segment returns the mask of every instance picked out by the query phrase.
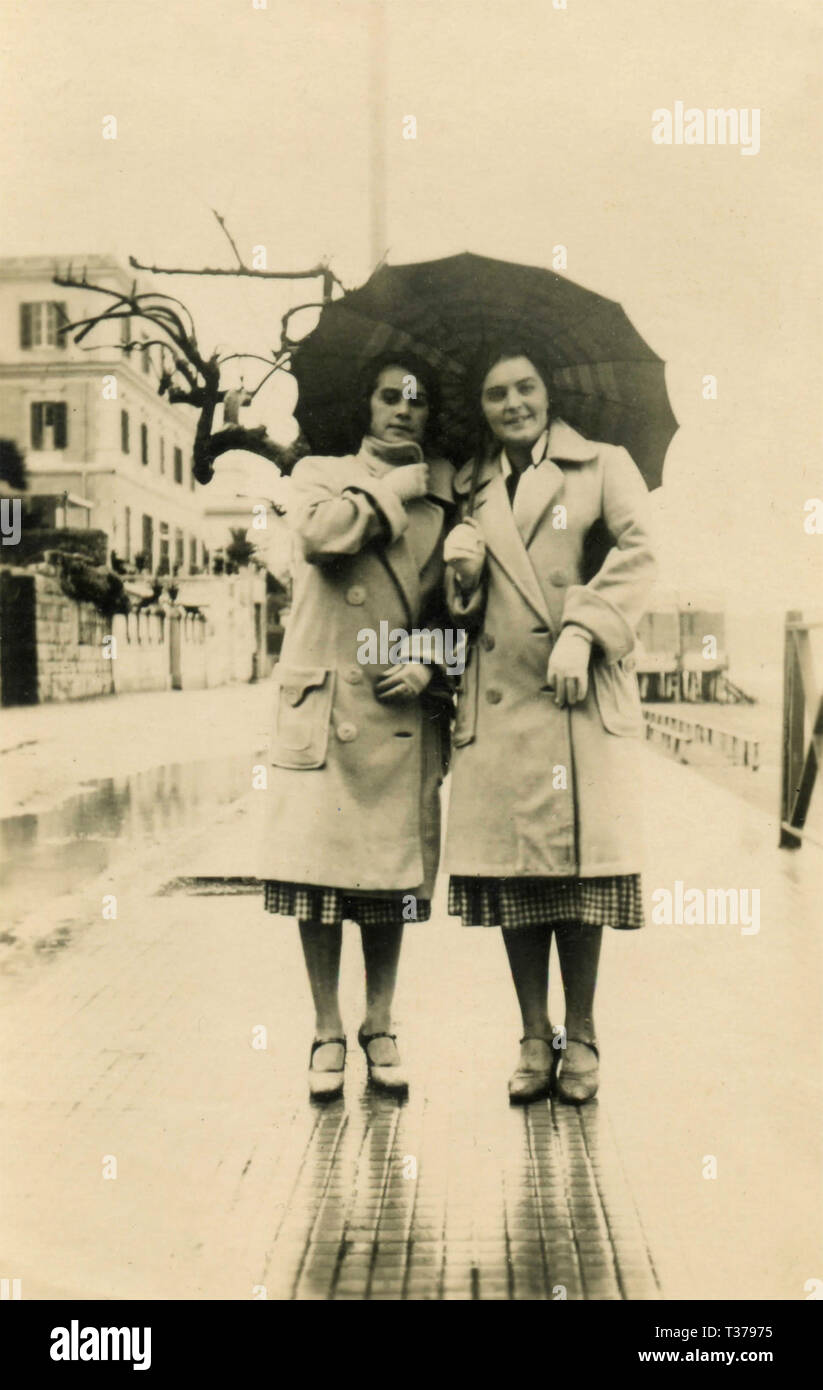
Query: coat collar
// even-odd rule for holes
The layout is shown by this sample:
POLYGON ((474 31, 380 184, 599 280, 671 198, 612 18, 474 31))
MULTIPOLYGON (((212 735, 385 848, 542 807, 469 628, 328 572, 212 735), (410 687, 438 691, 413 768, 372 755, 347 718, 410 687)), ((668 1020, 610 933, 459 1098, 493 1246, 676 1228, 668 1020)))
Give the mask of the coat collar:
POLYGON ((454 503, 454 468, 450 462, 438 456, 426 456, 419 444, 413 441, 392 443, 379 440, 372 436, 365 436, 356 458, 364 463, 371 475, 380 477, 397 465, 426 461, 429 466, 429 495, 447 503, 454 503))
MULTIPOLYGON (((592 461, 598 453, 598 445, 581 435, 562 419, 557 418, 552 421, 549 428, 546 454, 542 468, 546 462, 578 464, 592 461)), ((470 491, 474 460, 469 460, 458 472, 454 480, 454 491, 464 496, 470 491)), ((485 485, 500 469, 499 454, 493 454, 481 463, 478 487, 485 485)))

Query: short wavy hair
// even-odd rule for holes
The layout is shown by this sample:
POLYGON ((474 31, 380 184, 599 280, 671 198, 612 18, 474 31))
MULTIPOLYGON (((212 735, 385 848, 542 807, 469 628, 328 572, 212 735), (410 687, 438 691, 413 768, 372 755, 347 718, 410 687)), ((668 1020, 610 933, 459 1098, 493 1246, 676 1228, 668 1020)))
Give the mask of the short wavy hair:
POLYGON ((413 353, 401 350, 396 352, 386 352, 368 361, 361 371, 358 383, 352 431, 352 445, 358 448, 364 436, 369 433, 371 425, 371 399, 381 374, 387 367, 397 367, 420 382, 424 388, 427 396, 429 411, 423 442, 430 448, 438 443, 441 393, 436 374, 430 365, 413 353))
POLYGON ((552 421, 552 372, 541 348, 524 338, 514 338, 500 341, 487 347, 479 353, 466 379, 466 413, 473 426, 474 438, 473 454, 484 456, 496 451, 498 444, 485 419, 482 409, 482 390, 485 380, 492 368, 500 362, 522 357, 530 361, 545 386, 548 397, 548 409, 547 424, 552 421))

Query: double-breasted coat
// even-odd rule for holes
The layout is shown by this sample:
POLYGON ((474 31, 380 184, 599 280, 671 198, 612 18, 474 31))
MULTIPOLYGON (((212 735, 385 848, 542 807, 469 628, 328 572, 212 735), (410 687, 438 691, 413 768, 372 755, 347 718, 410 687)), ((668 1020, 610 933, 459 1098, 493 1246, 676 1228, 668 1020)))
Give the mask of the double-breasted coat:
POLYGON ((430 692, 404 705, 378 702, 374 684, 390 667, 378 644, 372 663, 360 659, 368 652, 365 634, 426 628, 442 617, 442 544, 453 497, 451 464, 430 459, 430 493, 404 505, 385 479, 392 466, 424 460, 422 450, 414 443, 386 444, 367 436, 356 456, 303 458, 293 470, 289 514, 293 535, 293 600, 280 659, 273 672, 273 708, 261 878, 337 887, 349 892, 406 890, 422 897, 431 896, 440 850, 439 786, 443 775, 442 723, 430 692))
MULTIPOLYGON (((474 513, 488 550, 483 584, 466 603, 450 582, 450 604, 455 620, 477 629, 458 700, 445 857, 451 874, 505 877, 589 877, 637 873, 641 867, 641 831, 636 749, 642 716, 632 654, 635 633, 655 571, 646 484, 626 449, 585 439, 559 419, 550 425, 546 455, 528 484, 528 515, 516 523, 498 457, 485 461, 479 476, 474 513), (552 647, 565 623, 579 624, 593 636, 589 689, 583 703, 559 709, 545 682, 552 647), (593 577, 586 574, 588 542, 604 525, 613 544, 593 577)), ((473 465, 469 464, 455 477, 455 490, 465 506, 473 465)))

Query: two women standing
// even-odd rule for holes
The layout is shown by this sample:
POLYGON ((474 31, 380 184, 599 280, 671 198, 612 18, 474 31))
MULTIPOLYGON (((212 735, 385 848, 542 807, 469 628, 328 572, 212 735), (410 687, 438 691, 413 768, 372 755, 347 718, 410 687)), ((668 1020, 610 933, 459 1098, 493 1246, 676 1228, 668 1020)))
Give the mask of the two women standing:
POLYGON ((368 1007, 360 1035, 373 1083, 402 1091, 406 1086, 389 1021, 403 922, 403 893, 415 896, 417 920, 426 917, 439 848, 440 721, 430 691, 431 666, 365 667, 354 665, 358 630, 383 620, 401 628, 437 622, 444 561, 452 623, 473 633, 470 662, 461 680, 453 736, 455 756, 446 849, 451 910, 468 926, 501 926, 523 1021, 520 1061, 508 1087, 514 1102, 550 1093, 581 1103, 597 1091, 599 1058, 592 1007, 603 924, 632 928, 642 924, 632 738, 643 724, 629 655, 653 573, 645 483, 625 450, 586 440, 560 420, 551 420, 547 372, 520 343, 493 352, 478 378, 478 416, 486 433, 479 456, 453 480, 464 517, 450 535, 451 468, 441 460, 424 461, 423 442, 436 388, 416 366, 398 360, 378 366, 369 385, 369 433, 355 457, 304 460, 295 470, 292 519, 299 551, 294 577, 294 603, 277 677, 277 711, 269 789, 268 909, 298 917, 317 1016, 310 1074, 312 1095, 335 1096, 341 1089, 346 1047, 336 999, 341 920, 348 916, 361 923, 368 1007), (565 1033, 552 1028, 547 1015, 549 951, 555 934, 566 996, 565 1033), (417 384, 416 400, 402 389, 410 379, 417 384))

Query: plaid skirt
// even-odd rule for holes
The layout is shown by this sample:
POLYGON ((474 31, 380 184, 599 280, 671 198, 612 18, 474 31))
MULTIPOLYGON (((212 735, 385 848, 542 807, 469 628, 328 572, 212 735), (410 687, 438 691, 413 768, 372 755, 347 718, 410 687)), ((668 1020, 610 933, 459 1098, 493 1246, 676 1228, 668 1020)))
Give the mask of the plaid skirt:
POLYGON ((269 912, 327 926, 337 925, 349 919, 362 926, 390 926, 413 921, 428 921, 430 916, 430 900, 423 898, 412 899, 412 894, 401 892, 378 893, 370 892, 360 894, 335 887, 321 886, 266 880, 264 884, 264 908, 269 912))
POLYGON ((644 926, 641 876, 637 874, 584 878, 507 878, 452 876, 449 883, 448 914, 461 917, 463 926, 496 926, 508 929, 563 923, 575 923, 629 930, 644 926))

